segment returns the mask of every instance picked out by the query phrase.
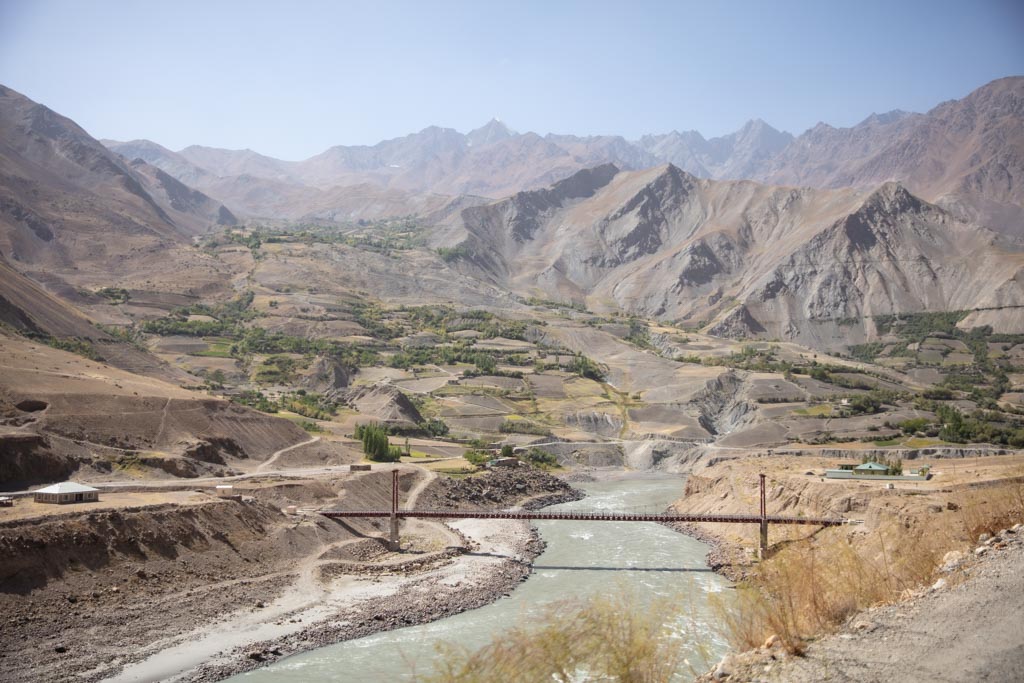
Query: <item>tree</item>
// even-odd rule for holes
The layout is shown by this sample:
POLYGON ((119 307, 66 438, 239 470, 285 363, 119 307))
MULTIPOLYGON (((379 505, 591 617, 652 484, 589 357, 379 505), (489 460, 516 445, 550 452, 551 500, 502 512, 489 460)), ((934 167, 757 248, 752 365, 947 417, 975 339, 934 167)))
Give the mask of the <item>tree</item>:
POLYGON ((912 418, 899 423, 898 427, 906 434, 911 435, 923 430, 928 426, 929 422, 928 418, 912 418))
POLYGON ((371 423, 363 425, 357 425, 354 436, 362 442, 364 454, 371 460, 382 462, 398 462, 402 454, 400 448, 390 445, 386 428, 376 423, 371 423))
POLYGON ((558 466, 558 462, 557 457, 553 454, 538 448, 530 448, 526 455, 526 460, 533 465, 542 469, 554 468, 558 466))
POLYGON ((491 454, 489 453, 473 449, 470 449, 465 452, 463 457, 471 464, 477 467, 480 467, 491 459, 491 454))

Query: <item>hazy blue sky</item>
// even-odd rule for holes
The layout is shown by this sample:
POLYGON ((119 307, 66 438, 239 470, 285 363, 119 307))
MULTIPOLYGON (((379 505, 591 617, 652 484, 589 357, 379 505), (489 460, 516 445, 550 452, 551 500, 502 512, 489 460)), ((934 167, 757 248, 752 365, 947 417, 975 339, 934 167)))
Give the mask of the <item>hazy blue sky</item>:
POLYGON ((846 0, 731 2, 711 0, 700 2, 498 2, 486 0, 459 2, 197 2, 0 0, 0 81, 76 120, 94 136, 121 139, 148 138, 175 149, 191 144, 252 149, 291 160, 307 157, 335 144, 370 144, 437 124, 465 132, 497 116, 517 130, 585 134, 613 133, 634 137, 646 132, 695 129, 708 136, 726 134, 755 116, 797 134, 819 121, 849 126, 872 112, 897 108, 921 112, 999 77, 1024 74, 1024 1, 975 0, 915 2, 846 0))

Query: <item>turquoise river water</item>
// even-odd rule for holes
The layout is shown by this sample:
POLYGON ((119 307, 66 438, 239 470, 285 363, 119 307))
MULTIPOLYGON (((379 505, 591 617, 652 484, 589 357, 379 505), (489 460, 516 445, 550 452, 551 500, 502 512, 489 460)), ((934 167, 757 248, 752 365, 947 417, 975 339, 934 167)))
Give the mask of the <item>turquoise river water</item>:
MULTIPOLYGON (((510 626, 539 615, 550 602, 629 589, 642 600, 684 600, 686 616, 673 626, 687 659, 697 671, 706 669, 725 653, 726 645, 714 627, 707 596, 725 589, 728 582, 709 570, 704 561, 707 545, 654 523, 540 521, 535 524, 548 547, 535 561, 533 574, 509 596, 487 606, 427 624, 390 631, 288 657, 268 667, 234 677, 235 683, 265 683, 287 681, 310 683, 341 681, 353 683, 414 680, 414 674, 432 671, 438 643, 456 643, 473 649, 486 644, 510 626)), ((682 494, 684 480, 677 478, 627 479, 576 485, 587 492, 586 499, 547 508, 625 511, 642 509, 661 510, 682 494)))

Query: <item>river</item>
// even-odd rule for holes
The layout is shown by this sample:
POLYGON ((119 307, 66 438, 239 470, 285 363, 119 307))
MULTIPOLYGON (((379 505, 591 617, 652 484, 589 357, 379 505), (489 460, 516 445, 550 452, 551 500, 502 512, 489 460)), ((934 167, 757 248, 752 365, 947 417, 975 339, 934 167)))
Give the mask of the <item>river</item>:
MULTIPOLYGON (((694 670, 703 671, 724 654, 727 645, 715 631, 707 594, 723 591, 728 582, 709 570, 704 561, 707 545, 654 523, 540 521, 535 524, 548 547, 534 562, 534 572, 509 596, 487 606, 427 624, 381 633, 288 657, 269 666, 229 679, 238 682, 255 683, 289 681, 312 683, 344 681, 348 683, 413 680, 415 671, 430 672, 438 643, 455 643, 474 649, 489 642, 510 626, 543 613, 545 606, 554 601, 630 589, 643 600, 684 600, 687 616, 673 628, 694 670)), ((586 499, 552 507, 547 510, 593 509, 614 511, 661 510, 682 494, 683 480, 678 478, 626 479, 576 485, 587 493, 586 499)))

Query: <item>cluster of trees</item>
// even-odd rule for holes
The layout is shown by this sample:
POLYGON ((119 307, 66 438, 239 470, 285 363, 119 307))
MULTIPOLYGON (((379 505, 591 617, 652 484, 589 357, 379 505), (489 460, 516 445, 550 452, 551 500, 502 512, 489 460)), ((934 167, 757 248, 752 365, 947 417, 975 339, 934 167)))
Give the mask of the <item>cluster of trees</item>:
POLYGON ((652 348, 649 329, 647 324, 635 318, 631 318, 629 322, 629 331, 625 338, 625 340, 630 342, 641 348, 652 348))
POLYGON ((364 454, 371 460, 379 462, 398 462, 402 454, 401 448, 395 446, 391 446, 388 439, 388 432, 387 428, 376 423, 369 423, 362 425, 357 425, 355 431, 355 438, 361 441, 364 454))
POLYGON ((568 366, 567 370, 580 376, 589 379, 599 382, 605 380, 605 374, 603 368, 591 359, 581 354, 575 356, 568 366))
POLYGON ((500 433, 530 434, 533 435, 550 435, 550 429, 545 426, 529 420, 515 419, 517 420, 504 419, 499 428, 500 433))
POLYGON ((431 418, 418 423, 414 426, 408 426, 401 424, 379 425, 388 435, 396 435, 423 434, 432 437, 442 437, 448 435, 450 431, 449 426, 442 420, 438 418, 431 418))
POLYGON ((522 377, 522 372, 514 372, 498 371, 498 362, 523 365, 528 361, 522 354, 507 354, 500 351, 480 351, 461 345, 408 349, 394 354, 387 363, 392 367, 406 369, 411 367, 429 364, 441 364, 470 363, 474 365, 475 373, 470 372, 467 376, 475 374, 522 377))
POLYGON ((98 290, 96 294, 110 300, 112 304, 120 304, 127 303, 130 298, 130 293, 125 288, 119 288, 105 287, 98 290))
POLYGON ((851 397, 846 407, 853 414, 874 414, 879 412, 882 407, 882 402, 875 396, 868 394, 851 397))
POLYGON ((54 348, 76 354, 95 361, 99 361, 103 360, 92 343, 88 341, 74 337, 55 337, 47 335, 36 336, 30 335, 26 335, 31 338, 39 340, 54 348))
POLYGON ((539 448, 530 448, 525 454, 525 460, 531 464, 542 469, 547 469, 557 467, 558 463, 557 457, 553 454, 539 448))
POLYGON ((270 413, 274 413, 278 412, 278 407, 276 403, 268 399, 262 392, 256 391, 244 391, 238 394, 230 396, 230 401, 253 408, 262 412, 270 413))
POLYGON ((924 431, 928 428, 931 423, 929 419, 921 417, 923 418, 913 418, 905 420, 894 426, 898 428, 905 434, 912 435, 924 431))
POLYGON ((976 411, 967 417, 953 405, 938 405, 935 411, 942 425, 939 431, 939 439, 955 443, 986 443, 1010 445, 1015 448, 1024 448, 1024 429, 1018 424, 1007 423, 1002 416, 984 411, 976 411))
POLYGON ((288 382, 291 378, 293 373, 298 366, 298 362, 290 356, 282 355, 272 355, 264 360, 257 369, 254 377, 256 381, 271 384, 282 384, 288 382))
POLYGON ((424 432, 430 436, 435 437, 440 437, 448 435, 450 430, 448 425, 442 420, 438 418, 431 418, 418 424, 418 427, 424 432))
POLYGON ((282 407, 303 416, 320 420, 330 420, 335 413, 336 404, 317 393, 308 393, 301 388, 294 395, 281 398, 282 407))
MULTIPOLYGON (((558 461, 555 455, 539 448, 531 448, 522 453, 516 454, 511 444, 503 444, 498 457, 504 458, 513 457, 540 469, 550 469, 558 466, 558 461)), ((480 467, 496 457, 492 452, 478 449, 470 449, 464 454, 464 458, 473 465, 480 467)))
POLYGON ((215 320, 211 321, 201 321, 170 317, 146 321, 142 323, 143 332, 165 336, 177 335, 202 337, 207 336, 218 336, 232 333, 235 325, 215 320))
POLYGON ((235 336, 241 332, 241 323, 255 318, 257 314, 250 308, 254 298, 253 291, 247 291, 233 300, 219 305, 196 304, 176 309, 167 317, 143 322, 142 327, 144 332, 160 335, 209 336, 218 336, 222 335, 235 336), (206 321, 187 320, 190 315, 204 315, 214 319, 206 321))
POLYGON ((458 260, 462 258, 470 256, 471 253, 468 248, 463 245, 459 245, 455 247, 441 247, 436 250, 436 252, 447 264, 458 260))
MULTIPOLYGON (((849 374, 857 374, 857 370, 853 368, 839 368, 840 371, 847 374, 835 374, 835 369, 830 370, 828 367, 821 365, 812 365, 809 370, 808 373, 811 378, 822 382, 829 383, 848 389, 859 389, 870 390, 878 387, 877 382, 873 382, 868 379, 858 376, 852 377, 846 376, 849 374)), ((793 373, 799 373, 800 369, 794 368, 793 373)))

